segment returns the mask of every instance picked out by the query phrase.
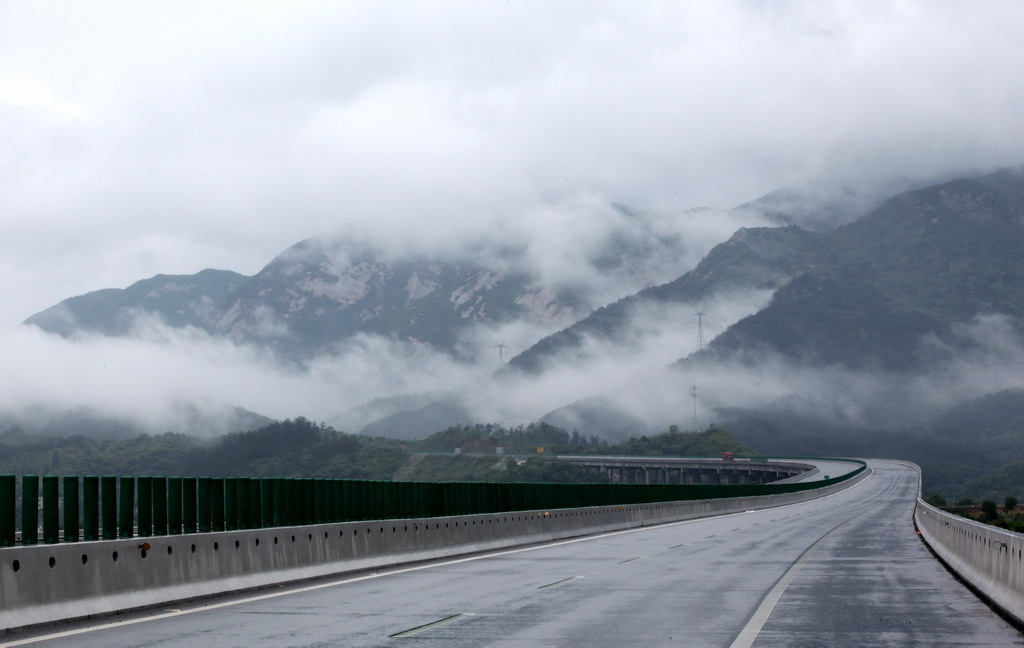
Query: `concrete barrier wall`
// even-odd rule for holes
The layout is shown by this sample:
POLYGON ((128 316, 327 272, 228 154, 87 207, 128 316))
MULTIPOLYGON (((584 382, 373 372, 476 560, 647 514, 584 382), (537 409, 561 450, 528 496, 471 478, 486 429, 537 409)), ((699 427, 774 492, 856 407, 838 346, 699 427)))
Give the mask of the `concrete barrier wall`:
POLYGON ((972 521, 942 511, 919 499, 915 513, 915 521, 923 538, 936 554, 957 574, 980 594, 1020 624, 1024 624, 1024 535, 972 521))
POLYGON ((290 582, 547 541, 807 501, 847 488, 867 475, 866 471, 851 480, 818 489, 781 495, 543 511, 529 511, 447 517, 369 521, 49 545, 36 545, 0 549, 0 628, 9 630, 62 620, 84 618, 290 582))

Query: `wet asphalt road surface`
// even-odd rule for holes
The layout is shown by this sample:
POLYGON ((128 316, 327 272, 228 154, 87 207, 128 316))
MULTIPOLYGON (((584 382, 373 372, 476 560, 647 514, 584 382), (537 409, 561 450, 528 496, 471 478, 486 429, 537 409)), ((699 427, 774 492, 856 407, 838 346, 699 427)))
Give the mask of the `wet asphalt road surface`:
POLYGON ((1022 636, 946 572, 918 539, 911 518, 917 487, 917 471, 897 462, 872 461, 872 476, 838 495, 792 506, 661 526, 362 575, 239 598, 219 600, 124 620, 53 629, 27 645, 91 647, 186 646, 204 647, 238 646, 413 646, 417 648, 526 647, 720 646, 725 647, 1005 646, 1024 645, 1022 636))

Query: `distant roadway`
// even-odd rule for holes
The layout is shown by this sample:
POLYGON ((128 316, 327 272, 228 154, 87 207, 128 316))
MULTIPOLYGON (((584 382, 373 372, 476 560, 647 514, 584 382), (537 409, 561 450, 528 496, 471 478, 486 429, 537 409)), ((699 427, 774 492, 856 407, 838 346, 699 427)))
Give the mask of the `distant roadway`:
POLYGON ((463 648, 720 646, 725 647, 1005 646, 1024 645, 1021 635, 948 574, 916 536, 911 519, 918 483, 916 470, 898 462, 870 461, 871 477, 837 495, 797 505, 622 532, 377 572, 154 612, 50 630, 35 638, 17 637, 9 645, 98 647, 177 646, 402 646, 463 648))

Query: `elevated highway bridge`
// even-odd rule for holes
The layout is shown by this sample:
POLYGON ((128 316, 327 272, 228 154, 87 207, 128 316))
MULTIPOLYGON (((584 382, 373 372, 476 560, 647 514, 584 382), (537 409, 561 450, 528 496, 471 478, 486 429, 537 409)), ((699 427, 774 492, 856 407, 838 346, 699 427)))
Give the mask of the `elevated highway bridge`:
MULTIPOLYGON (((0 640, 0 645, 75 646, 403 646, 473 647, 768 646, 1024 646, 1018 631, 954 578, 923 544, 912 522, 921 484, 916 467, 893 461, 869 461, 867 476, 828 495, 780 506, 746 508, 721 515, 604 531, 576 537, 358 571, 217 598, 205 598, 57 627, 42 626, 0 640)), ((1019 560, 1020 548, 1003 549, 989 541, 986 546, 1019 560)), ((283 532, 265 529, 266 540, 283 532)), ((377 522, 365 528, 377 535, 377 522)), ((152 539, 155 554, 162 539, 152 539)))
MULTIPOLYGON (((731 461, 710 458, 706 459, 687 459, 682 462, 679 458, 665 457, 630 457, 574 456, 563 455, 550 458, 552 462, 565 463, 588 469, 598 474, 608 483, 635 484, 676 484, 689 485, 710 484, 715 485, 752 483, 765 484, 810 474, 821 474, 816 464, 792 461, 743 458, 731 461)), ((851 470, 850 465, 837 464, 839 474, 851 470)))

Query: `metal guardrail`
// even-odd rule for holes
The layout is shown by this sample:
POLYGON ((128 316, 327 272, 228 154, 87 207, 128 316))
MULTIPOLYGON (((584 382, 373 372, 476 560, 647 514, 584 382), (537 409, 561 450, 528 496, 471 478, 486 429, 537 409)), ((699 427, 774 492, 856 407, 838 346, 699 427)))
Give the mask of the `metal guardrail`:
POLYGON ((858 469, 848 474, 811 483, 750 485, 590 484, 471 482, 405 482, 333 479, 89 476, 21 476, 20 487, 15 475, 0 475, 0 547, 24 545, 199 533, 370 520, 439 517, 531 510, 560 509, 755 496, 790 493, 828 486, 851 478, 867 469, 863 461, 858 469), (21 515, 16 513, 19 492, 21 515))

